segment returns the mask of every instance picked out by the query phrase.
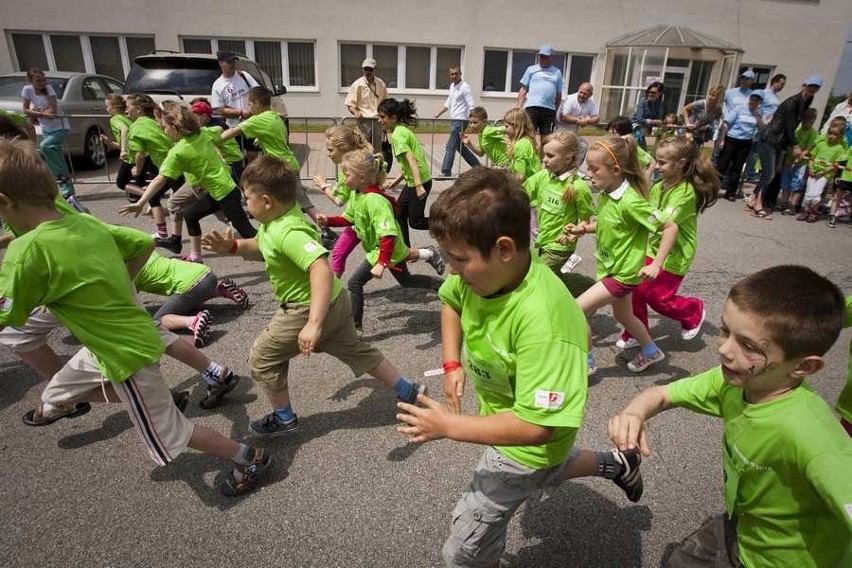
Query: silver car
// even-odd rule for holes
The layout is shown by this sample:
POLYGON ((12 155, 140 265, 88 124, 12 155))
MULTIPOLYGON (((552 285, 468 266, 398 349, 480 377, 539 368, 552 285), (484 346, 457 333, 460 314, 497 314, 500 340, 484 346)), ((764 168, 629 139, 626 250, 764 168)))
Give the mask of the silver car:
MULTIPOLYGON (((92 168, 103 168, 105 161, 104 148, 99 139, 99 133, 109 133, 108 117, 105 110, 104 100, 106 95, 111 93, 122 94, 123 83, 111 77, 93 74, 50 71, 45 71, 46 82, 52 86, 57 95, 59 115, 68 117, 70 125, 70 132, 65 144, 68 152, 72 157, 80 159, 82 165, 92 168)), ((25 72, 0 75, 0 109, 23 113, 22 89, 28 83, 25 72)))

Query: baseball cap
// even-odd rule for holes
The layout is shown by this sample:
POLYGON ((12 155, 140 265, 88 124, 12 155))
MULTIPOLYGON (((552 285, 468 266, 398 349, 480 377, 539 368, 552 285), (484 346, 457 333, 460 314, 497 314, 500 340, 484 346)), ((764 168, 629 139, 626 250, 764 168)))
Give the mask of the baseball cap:
POLYGON ((814 75, 807 77, 803 83, 803 85, 808 86, 813 86, 822 87, 824 81, 822 77, 818 75, 814 75))
POLYGON ((216 55, 217 55, 217 60, 221 62, 222 61, 233 61, 239 59, 236 53, 232 51, 218 51, 216 55))
POLYGON ((748 69, 742 73, 741 72, 740 77, 749 79, 753 80, 757 77, 756 76, 753 70, 749 69, 748 69))
POLYGON ((212 110, 209 104, 205 102, 201 101, 197 101, 191 105, 191 111, 196 114, 203 114, 208 116, 212 116, 212 110))
POLYGON ((376 59, 372 58, 367 58, 363 60, 362 64, 362 68, 370 68, 374 69, 377 65, 376 59))
POLYGON ((552 46, 548 45, 543 45, 540 49, 538 53, 538 55, 546 56, 551 57, 549 56, 553 56, 554 52, 552 46))

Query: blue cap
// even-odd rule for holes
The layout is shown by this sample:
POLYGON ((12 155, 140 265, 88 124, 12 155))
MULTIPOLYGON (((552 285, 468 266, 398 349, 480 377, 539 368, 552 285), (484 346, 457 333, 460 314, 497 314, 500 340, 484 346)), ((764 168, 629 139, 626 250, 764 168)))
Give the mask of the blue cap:
POLYGON ((549 56, 547 57, 553 56, 554 52, 552 46, 548 45, 543 45, 540 50, 539 49, 538 55, 545 56, 549 56))
POLYGON ((802 85, 809 86, 813 86, 822 87, 824 82, 822 77, 818 75, 814 75, 806 78, 802 85))

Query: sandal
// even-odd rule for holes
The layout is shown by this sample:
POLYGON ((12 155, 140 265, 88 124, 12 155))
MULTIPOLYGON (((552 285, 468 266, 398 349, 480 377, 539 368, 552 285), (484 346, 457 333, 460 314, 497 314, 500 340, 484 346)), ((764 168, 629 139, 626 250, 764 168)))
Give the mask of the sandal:
POLYGON ((43 404, 40 403, 36 408, 25 413, 22 418, 24 424, 31 426, 43 426, 48 425, 62 418, 73 418, 84 415, 90 411, 92 407, 90 403, 86 402, 80 402, 56 407, 47 413, 43 411, 43 404))
POLYGON ((762 209, 757 209, 753 210, 752 216, 764 220, 772 220, 771 214, 761 208, 762 209))

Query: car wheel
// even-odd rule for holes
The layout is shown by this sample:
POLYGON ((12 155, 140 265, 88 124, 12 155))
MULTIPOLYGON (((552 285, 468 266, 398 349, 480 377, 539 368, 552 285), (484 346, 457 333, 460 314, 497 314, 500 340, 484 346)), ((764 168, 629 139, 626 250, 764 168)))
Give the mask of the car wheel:
POLYGON ((84 142, 83 162, 86 167, 92 169, 99 169, 105 166, 106 159, 104 146, 100 139, 100 130, 96 127, 88 129, 84 142))

